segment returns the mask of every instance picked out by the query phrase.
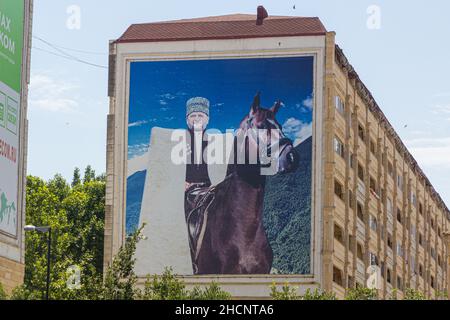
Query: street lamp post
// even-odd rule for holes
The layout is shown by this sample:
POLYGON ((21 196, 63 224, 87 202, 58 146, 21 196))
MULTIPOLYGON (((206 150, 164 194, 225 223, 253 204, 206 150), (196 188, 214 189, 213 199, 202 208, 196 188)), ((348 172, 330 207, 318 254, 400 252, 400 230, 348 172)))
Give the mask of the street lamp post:
POLYGON ((51 242, 51 227, 49 226, 37 227, 32 225, 28 225, 24 227, 25 232, 26 231, 32 232, 47 233, 47 274, 46 285, 46 289, 45 300, 49 300, 50 279, 50 274, 51 242))

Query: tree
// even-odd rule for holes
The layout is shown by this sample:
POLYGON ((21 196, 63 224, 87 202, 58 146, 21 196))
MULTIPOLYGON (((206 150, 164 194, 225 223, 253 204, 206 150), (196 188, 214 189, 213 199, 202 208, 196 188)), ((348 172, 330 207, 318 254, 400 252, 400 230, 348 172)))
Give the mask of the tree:
POLYGON ((184 283, 178 279, 172 273, 172 268, 166 268, 162 276, 155 275, 152 277, 148 276, 141 297, 142 300, 184 300, 188 299, 189 295, 184 283))
POLYGON ((333 293, 329 293, 324 291, 320 291, 320 290, 316 288, 313 292, 309 289, 307 289, 306 294, 302 296, 302 300, 337 300, 336 295, 333 293))
MULTIPOLYGON (((184 282, 178 279, 169 268, 162 276, 149 277, 143 291, 137 287, 137 277, 134 271, 136 246, 141 237, 143 226, 127 239, 103 276, 103 244, 106 178, 104 174, 96 177, 93 169, 87 166, 83 183, 79 182, 79 169, 75 169, 71 186, 60 174, 46 182, 39 177, 27 176, 26 211, 26 223, 38 226, 52 226, 51 259, 51 274, 50 299, 70 300, 103 299, 125 300, 138 299, 226 299, 231 296, 214 283, 203 289, 197 287, 190 291, 186 290, 184 282), (80 270, 80 278, 69 272, 73 269, 80 270), (69 284, 77 284, 73 289, 69 284)), ((13 290, 11 299, 32 300, 43 299, 46 286, 47 246, 46 234, 34 232, 27 232, 25 238, 25 273, 24 284, 13 290)))
POLYGON ((275 300, 298 300, 301 298, 300 297, 297 293, 298 288, 294 287, 292 287, 287 283, 284 284, 280 291, 278 289, 275 283, 272 283, 271 288, 271 297, 275 300))
POLYGON ((80 170, 77 166, 74 170, 72 182, 71 186, 74 187, 82 183, 81 182, 80 170))
POLYGON ((134 256, 137 244, 141 237, 141 233, 145 225, 145 224, 133 234, 127 238, 125 244, 120 248, 118 253, 114 258, 111 265, 107 271, 104 282, 103 298, 107 300, 132 300, 140 296, 140 292, 136 289, 137 277, 134 271, 134 268, 136 260, 134 256))
POLYGON ((426 296, 420 291, 412 289, 406 289, 405 293, 404 300, 427 300, 426 296))
MULTIPOLYGON (((60 175, 56 176, 46 183, 40 178, 29 176, 27 180, 27 192, 26 223, 38 226, 48 225, 52 226, 51 271, 51 278, 50 297, 54 299, 92 299, 92 287, 101 284, 103 264, 103 244, 105 188, 105 183, 101 181, 91 181, 84 184, 76 184, 72 189, 60 175), (72 266, 81 269, 80 290, 73 290, 67 287, 67 283, 71 275, 68 271, 72 266)), ((26 247, 25 256, 26 260, 24 286, 23 288, 18 288, 14 296, 35 299, 42 298, 46 282, 46 254, 47 250, 46 235, 38 233, 26 233, 26 247)))
POLYGON ((7 296, 5 291, 4 290, 1 281, 0 284, 0 300, 6 300, 7 296))
POLYGON ((358 287, 354 289, 349 289, 349 290, 345 298, 345 300, 377 300, 378 298, 378 293, 376 289, 371 289, 363 287, 358 287))
POLYGON ((221 289, 219 285, 215 282, 212 282, 209 286, 204 289, 201 289, 201 288, 197 286, 193 288, 193 289, 189 294, 188 299, 191 300, 229 300, 233 297, 230 296, 232 295, 227 292, 221 289))
POLYGON ((90 165, 88 165, 85 170, 84 176, 83 183, 87 183, 92 181, 96 179, 95 174, 95 172, 90 165))

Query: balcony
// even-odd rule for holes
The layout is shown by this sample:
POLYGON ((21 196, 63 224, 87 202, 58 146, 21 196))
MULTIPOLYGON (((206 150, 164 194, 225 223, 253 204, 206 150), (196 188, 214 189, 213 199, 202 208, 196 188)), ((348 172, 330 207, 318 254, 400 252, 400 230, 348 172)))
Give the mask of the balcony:
POLYGON ((365 229, 365 225, 363 221, 360 220, 362 219, 357 218, 357 238, 362 241, 365 241, 365 237, 366 233, 365 229))
POLYGON ((360 282, 365 283, 365 276, 366 272, 365 265, 363 261, 359 259, 357 259, 356 272, 356 280, 360 282))
POLYGON ((357 194, 363 202, 365 200, 366 194, 366 190, 364 182, 359 179, 358 178, 357 189, 357 194))

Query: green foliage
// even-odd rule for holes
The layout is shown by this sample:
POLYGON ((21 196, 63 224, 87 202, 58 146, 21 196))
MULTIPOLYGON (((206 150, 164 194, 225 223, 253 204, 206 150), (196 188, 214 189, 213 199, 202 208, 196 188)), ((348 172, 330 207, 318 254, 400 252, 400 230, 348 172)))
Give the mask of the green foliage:
POLYGON ((79 168, 75 168, 74 170, 72 182, 71 186, 74 187, 81 184, 80 168, 79 170, 79 168))
POLYGON ((191 291, 187 290, 183 281, 179 279, 173 274, 173 270, 167 267, 161 276, 155 275, 152 277, 148 276, 143 291, 141 292, 140 299, 145 300, 227 300, 231 299, 231 295, 221 289, 217 283, 213 282, 207 287, 203 289, 198 286, 194 287, 191 291))
POLYGON ((271 297, 275 300, 298 300, 301 298, 300 297, 297 293, 298 288, 296 287, 292 287, 287 283, 286 282, 280 290, 279 291, 275 283, 274 282, 271 286, 271 297))
POLYGON ((6 292, 5 292, 2 284, 0 281, 0 300, 6 300, 7 298, 6 292))
POLYGON ((191 300, 229 300, 233 297, 230 296, 232 295, 227 292, 221 289, 219 285, 215 282, 212 282, 209 286, 204 289, 201 289, 201 288, 197 286, 193 288, 193 289, 189 294, 188 299, 191 300))
POLYGON ((41 293, 36 291, 34 292, 26 288, 25 284, 24 284, 13 289, 12 293, 10 297, 9 296, 10 300, 38 300, 42 299, 42 295, 41 293))
POLYGON ((141 238, 141 234, 145 224, 133 234, 129 237, 128 237, 124 245, 120 248, 118 253, 114 258, 111 265, 108 269, 104 281, 103 298, 107 300, 132 300, 140 296, 140 292, 136 289, 137 277, 134 271, 134 268, 136 260, 134 256, 137 244, 141 238))
POLYGON ((438 300, 448 300, 449 298, 447 291, 435 291, 435 299, 438 300))
POLYGON ((334 293, 329 293, 316 288, 313 292, 311 289, 307 289, 307 290, 303 296, 297 294, 298 290, 298 287, 291 287, 288 283, 284 284, 280 291, 277 287, 274 282, 271 287, 271 297, 275 300, 336 300, 336 297, 334 293))
MULTIPOLYGON (((61 175, 55 175, 55 177, 47 182, 37 177, 28 176, 27 180, 26 209, 26 224, 31 224, 37 226, 52 226, 51 263, 51 276, 50 299, 93 299, 96 291, 95 286, 101 283, 103 264, 103 248, 105 183, 100 180, 90 181, 82 184, 74 179, 72 188, 61 175), (67 271, 72 265, 81 268, 81 288, 77 290, 68 289, 67 283, 71 274, 67 271)), ((26 260, 24 286, 17 289, 12 298, 23 299, 39 299, 43 297, 46 283, 47 249, 47 235, 35 232, 27 232, 25 238, 26 244, 25 259, 26 260)))
POLYGON ((172 269, 166 268, 162 276, 155 275, 152 277, 148 276, 144 288, 144 290, 141 296, 141 299, 146 300, 183 300, 188 299, 189 294, 188 293, 183 282, 176 278, 176 276, 172 274, 172 269))
POLYGON ((427 300, 426 296, 420 291, 412 289, 406 289, 405 293, 404 300, 427 300))
POLYGON ((390 294, 389 300, 398 300, 398 291, 395 287, 394 290, 393 288, 390 294))
POLYGON ((85 170, 84 176, 83 183, 87 183, 95 180, 96 179, 95 172, 90 165, 88 165, 85 170))
POLYGON ((347 300, 377 300, 378 298, 378 293, 376 289, 371 289, 363 287, 359 287, 354 289, 349 289, 349 290, 345 298, 347 300))
POLYGON ((316 288, 313 292, 309 289, 307 289, 306 294, 302 296, 302 300, 337 300, 336 295, 333 293, 327 293, 329 292, 322 291, 316 288))

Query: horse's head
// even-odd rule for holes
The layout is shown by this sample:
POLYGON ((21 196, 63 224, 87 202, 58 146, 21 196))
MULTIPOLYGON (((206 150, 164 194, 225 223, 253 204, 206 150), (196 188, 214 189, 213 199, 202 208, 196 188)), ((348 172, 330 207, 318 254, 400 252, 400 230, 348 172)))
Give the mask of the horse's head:
POLYGON ((278 158, 272 160, 277 161, 277 173, 290 173, 295 171, 299 165, 299 157, 297 151, 294 149, 292 141, 284 135, 282 127, 276 118, 276 116, 282 105, 281 101, 277 101, 272 108, 268 109, 261 107, 260 102, 260 92, 255 97, 249 113, 242 121, 240 125, 240 130, 245 133, 248 138, 247 143, 248 149, 266 150, 269 156, 278 158), (259 130, 268 134, 250 134, 247 132, 255 132, 259 130), (278 152, 274 152, 275 146, 278 146, 278 152))

